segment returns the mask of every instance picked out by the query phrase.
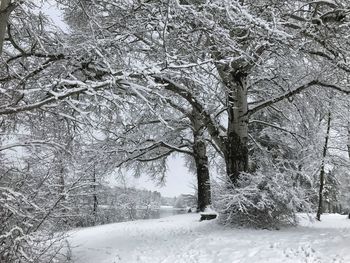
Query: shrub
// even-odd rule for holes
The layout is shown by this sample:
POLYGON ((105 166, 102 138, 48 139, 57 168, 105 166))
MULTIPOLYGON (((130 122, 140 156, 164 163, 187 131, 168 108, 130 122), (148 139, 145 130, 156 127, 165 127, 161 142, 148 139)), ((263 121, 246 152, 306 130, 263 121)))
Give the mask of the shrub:
POLYGON ((292 176, 279 173, 266 175, 258 172, 254 174, 242 173, 236 187, 227 178, 220 183, 217 183, 215 187, 214 204, 219 214, 219 222, 228 225, 243 226, 248 227, 274 229, 284 225, 295 225, 297 222, 296 212, 301 210, 305 211, 309 209, 309 204, 303 190, 294 186, 291 180, 292 176))

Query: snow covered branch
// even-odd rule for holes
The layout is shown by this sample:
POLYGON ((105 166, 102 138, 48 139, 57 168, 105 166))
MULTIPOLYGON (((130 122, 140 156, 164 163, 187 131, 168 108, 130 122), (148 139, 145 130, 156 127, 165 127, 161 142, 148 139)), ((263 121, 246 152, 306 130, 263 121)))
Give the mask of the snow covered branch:
POLYGON ((9 106, 0 108, 0 115, 14 114, 26 111, 34 110, 53 103, 75 95, 84 93, 92 90, 95 91, 108 87, 115 86, 120 86, 121 88, 121 83, 118 82, 118 80, 113 79, 111 80, 107 80, 102 82, 91 84, 87 84, 80 81, 73 80, 61 80, 58 85, 66 87, 69 86, 79 86, 76 88, 71 88, 59 93, 54 92, 50 92, 51 96, 42 100, 26 105, 14 107, 9 106))
POLYGON ((253 114, 260 110, 273 105, 274 104, 298 94, 307 89, 314 86, 324 87, 327 88, 332 89, 345 94, 348 95, 350 94, 350 89, 346 89, 340 86, 334 85, 336 84, 331 84, 316 80, 313 80, 292 90, 285 93, 279 96, 273 98, 269 100, 263 102, 248 110, 248 115, 252 115, 253 114))
POLYGON ((164 89, 171 91, 185 99, 189 104, 199 112, 202 117, 204 122, 208 129, 208 131, 215 142, 221 150, 224 148, 224 144, 222 136, 220 134, 220 130, 210 115, 204 108, 198 100, 192 95, 190 91, 185 88, 180 84, 164 76, 155 75, 153 76, 157 83, 164 84, 164 89))
POLYGON ((6 150, 18 147, 31 147, 41 145, 47 145, 53 147, 58 148, 67 152, 67 150, 61 145, 57 143, 48 141, 38 140, 36 141, 30 141, 14 143, 6 145, 0 147, 0 152, 6 150))

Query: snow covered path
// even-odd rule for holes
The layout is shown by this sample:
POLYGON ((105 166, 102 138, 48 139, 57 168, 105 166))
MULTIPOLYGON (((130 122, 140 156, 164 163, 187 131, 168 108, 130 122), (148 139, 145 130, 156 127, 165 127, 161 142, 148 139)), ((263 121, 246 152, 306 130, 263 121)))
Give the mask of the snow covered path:
POLYGON ((217 225, 215 221, 198 222, 199 214, 186 214, 159 219, 134 221, 87 228, 72 231, 69 240, 72 251, 72 262, 77 263, 116 263, 120 262, 131 263, 135 262, 156 263, 212 263, 216 262, 243 263, 300 263, 350 263, 350 220, 340 215, 324 215, 321 222, 310 223, 306 220, 302 220, 301 225, 296 228, 290 228, 277 231, 237 229, 227 228, 217 225))

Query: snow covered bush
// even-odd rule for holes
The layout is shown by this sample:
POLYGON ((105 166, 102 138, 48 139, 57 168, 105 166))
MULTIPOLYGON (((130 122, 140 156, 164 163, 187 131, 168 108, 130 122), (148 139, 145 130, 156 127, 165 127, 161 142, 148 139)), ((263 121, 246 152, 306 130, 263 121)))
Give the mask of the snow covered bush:
POLYGON ((59 262, 66 256, 60 252, 62 252, 63 245, 62 241, 65 236, 55 235, 54 237, 51 231, 33 231, 33 228, 37 225, 38 221, 35 217, 41 213, 41 208, 31 201, 28 197, 23 194, 6 187, 0 187, 0 262, 59 262))
POLYGON ((53 175, 52 169, 48 172, 42 162, 36 160, 30 161, 29 159, 20 161, 18 159, 16 164, 8 161, 0 155, 0 160, 3 164, 0 168, 0 262, 24 262, 61 262, 65 258, 64 241, 64 235, 61 229, 66 229, 63 223, 64 216, 60 202, 62 199, 59 190, 58 178, 53 175))
POLYGON ((291 181, 292 176, 278 173, 266 175, 259 172, 254 174, 242 173, 236 187, 226 178, 223 183, 217 183, 215 187, 214 202, 216 208, 219 213, 219 221, 226 225, 230 225, 270 229, 277 228, 284 225, 295 225, 297 222, 296 212, 301 210, 308 211, 309 205, 302 189, 295 187, 291 181))
POLYGON ((25 222, 29 221, 30 215, 24 207, 31 208, 35 208, 35 206, 28 202, 22 194, 15 192, 8 188, 0 187, 0 214, 1 218, 0 247, 0 262, 13 262, 22 260, 24 258, 28 258, 31 252, 28 237, 26 234, 26 227, 25 222))

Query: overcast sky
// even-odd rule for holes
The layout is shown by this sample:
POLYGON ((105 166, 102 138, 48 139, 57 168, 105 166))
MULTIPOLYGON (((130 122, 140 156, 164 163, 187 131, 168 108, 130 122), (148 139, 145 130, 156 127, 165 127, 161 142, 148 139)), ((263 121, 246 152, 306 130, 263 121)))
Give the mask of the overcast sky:
MULTIPOLYGON (((181 194, 194 194, 194 190, 192 186, 196 181, 195 176, 189 172, 185 165, 183 159, 179 156, 168 158, 168 170, 166 174, 166 183, 163 187, 158 185, 150 179, 147 175, 141 176, 141 178, 135 178, 131 175, 127 175, 126 180, 126 186, 130 187, 134 187, 140 189, 145 189, 160 192, 162 196, 169 197, 179 196, 181 194)), ((111 178, 110 181, 111 185, 120 185, 121 183, 117 182, 115 179, 111 178)))
POLYGON ((191 186, 195 180, 195 176, 189 173, 186 167, 184 167, 184 162, 181 157, 176 157, 172 158, 169 158, 168 165, 169 169, 167 173, 166 181, 166 185, 160 188, 155 186, 153 182, 152 182, 145 176, 138 181, 137 187, 140 188, 144 187, 145 188, 159 191, 163 196, 172 197, 177 196, 183 193, 194 193, 194 189, 191 186))
POLYGON ((41 10, 44 14, 48 15, 55 23, 55 25, 62 29, 66 33, 68 28, 67 25, 63 20, 63 16, 60 10, 58 9, 56 4, 54 3, 49 3, 52 1, 48 0, 50 1, 45 1, 42 3, 41 10))

